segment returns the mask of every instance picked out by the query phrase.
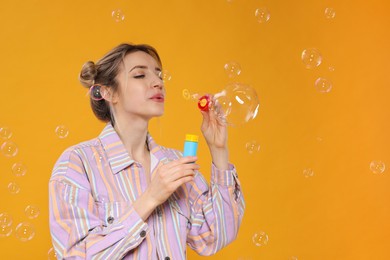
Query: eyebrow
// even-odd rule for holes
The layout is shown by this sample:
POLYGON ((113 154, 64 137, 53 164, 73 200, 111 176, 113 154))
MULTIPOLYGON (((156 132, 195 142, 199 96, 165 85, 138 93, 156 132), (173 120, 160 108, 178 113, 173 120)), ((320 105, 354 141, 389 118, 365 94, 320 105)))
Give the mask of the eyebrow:
MULTIPOLYGON (((144 69, 148 69, 148 67, 144 65, 137 65, 133 67, 129 72, 129 73, 133 70, 137 68, 144 69)), ((162 70, 158 67, 155 67, 156 72, 157 71, 161 71, 162 70)))

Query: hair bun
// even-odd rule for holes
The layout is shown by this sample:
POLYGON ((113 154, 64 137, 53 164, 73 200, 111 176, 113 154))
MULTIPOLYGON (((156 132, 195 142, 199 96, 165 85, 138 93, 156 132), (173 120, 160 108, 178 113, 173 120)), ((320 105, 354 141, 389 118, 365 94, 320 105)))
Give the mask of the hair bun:
POLYGON ((79 79, 81 83, 83 86, 88 88, 92 86, 97 75, 97 68, 94 62, 92 61, 87 61, 83 66, 79 75, 79 79))

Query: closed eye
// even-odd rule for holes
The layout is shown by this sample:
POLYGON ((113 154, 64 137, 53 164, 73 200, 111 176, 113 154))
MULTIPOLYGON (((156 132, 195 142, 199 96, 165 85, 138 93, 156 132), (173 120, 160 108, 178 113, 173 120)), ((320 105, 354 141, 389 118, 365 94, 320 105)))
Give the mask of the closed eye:
POLYGON ((143 75, 135 75, 134 78, 141 79, 139 78, 143 78, 146 76, 142 74, 143 75))

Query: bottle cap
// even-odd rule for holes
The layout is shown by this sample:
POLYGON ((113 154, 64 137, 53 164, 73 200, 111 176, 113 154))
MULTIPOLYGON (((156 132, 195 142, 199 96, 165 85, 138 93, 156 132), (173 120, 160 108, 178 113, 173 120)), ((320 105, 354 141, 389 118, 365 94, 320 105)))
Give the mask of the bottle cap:
POLYGON ((209 109, 211 101, 209 95, 205 95, 201 97, 200 97, 198 101, 198 108, 203 111, 209 111, 209 109))
POLYGON ((185 139, 185 141, 198 142, 198 135, 188 134, 186 134, 185 139))

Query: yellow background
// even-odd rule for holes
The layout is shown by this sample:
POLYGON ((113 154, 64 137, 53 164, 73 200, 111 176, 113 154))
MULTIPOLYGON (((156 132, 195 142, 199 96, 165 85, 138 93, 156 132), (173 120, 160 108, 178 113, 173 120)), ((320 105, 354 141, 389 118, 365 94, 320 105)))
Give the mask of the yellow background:
MULTIPOLYGON (((238 170, 247 204, 243 223, 236 241, 209 259, 346 259, 390 259, 390 173, 388 168, 381 175, 370 172, 370 161, 380 160, 390 167, 389 139, 390 125, 389 28, 390 24, 389 5, 385 0, 362 1, 310 0, 290 1, 272 0, 206 0, 124 1, 2 0, 0 10, 0 70, 1 76, 0 127, 9 127, 13 134, 10 140, 18 144, 19 152, 15 157, 7 158, 0 154, 0 212, 7 212, 13 216, 13 228, 23 220, 35 225, 36 236, 29 242, 21 242, 13 235, 0 238, 0 259, 45 259, 51 246, 48 222, 48 182, 54 163, 65 148, 98 135, 104 125, 95 118, 90 109, 86 91, 78 82, 77 76, 84 62, 98 59, 107 51, 121 42, 146 43, 155 46, 172 78, 166 85, 168 93, 165 116, 150 123, 150 132, 160 144, 182 150, 185 133, 199 133, 201 117, 194 103, 184 100, 182 90, 216 93, 232 80, 224 72, 224 64, 233 60, 239 62, 243 71, 235 80, 255 87, 260 100, 259 117, 242 127, 229 129, 230 155, 238 170), (322 65, 313 69, 306 69, 300 57, 303 49, 315 47, 322 53, 322 65), (333 87, 329 93, 318 93, 313 84, 320 75, 332 81, 333 87), (267 7, 271 15, 269 22, 260 25, 253 14, 258 7, 267 7), (268 245, 256 247, 251 238, 258 230, 268 234, 268 245), (24 163, 29 170, 24 177, 14 177, 11 168, 15 162, 24 163), (23 210, 30 204, 40 207, 40 215, 35 219, 28 219, 23 210), (249 154, 245 147, 250 140, 255 140, 262 146, 259 153, 249 154), (55 135, 57 125, 65 125, 69 130, 68 138, 61 139, 55 135), (126 18, 121 22, 115 22, 110 13, 119 7, 126 18), (12 180, 18 183, 21 192, 13 196, 6 187, 12 180), (326 7, 335 8, 335 19, 326 19, 324 13, 326 7), (307 179, 302 172, 310 167, 315 174, 307 179)), ((209 154, 201 137, 199 155, 203 174, 209 179, 209 154)), ((188 259, 204 259, 190 251, 188 259)))

